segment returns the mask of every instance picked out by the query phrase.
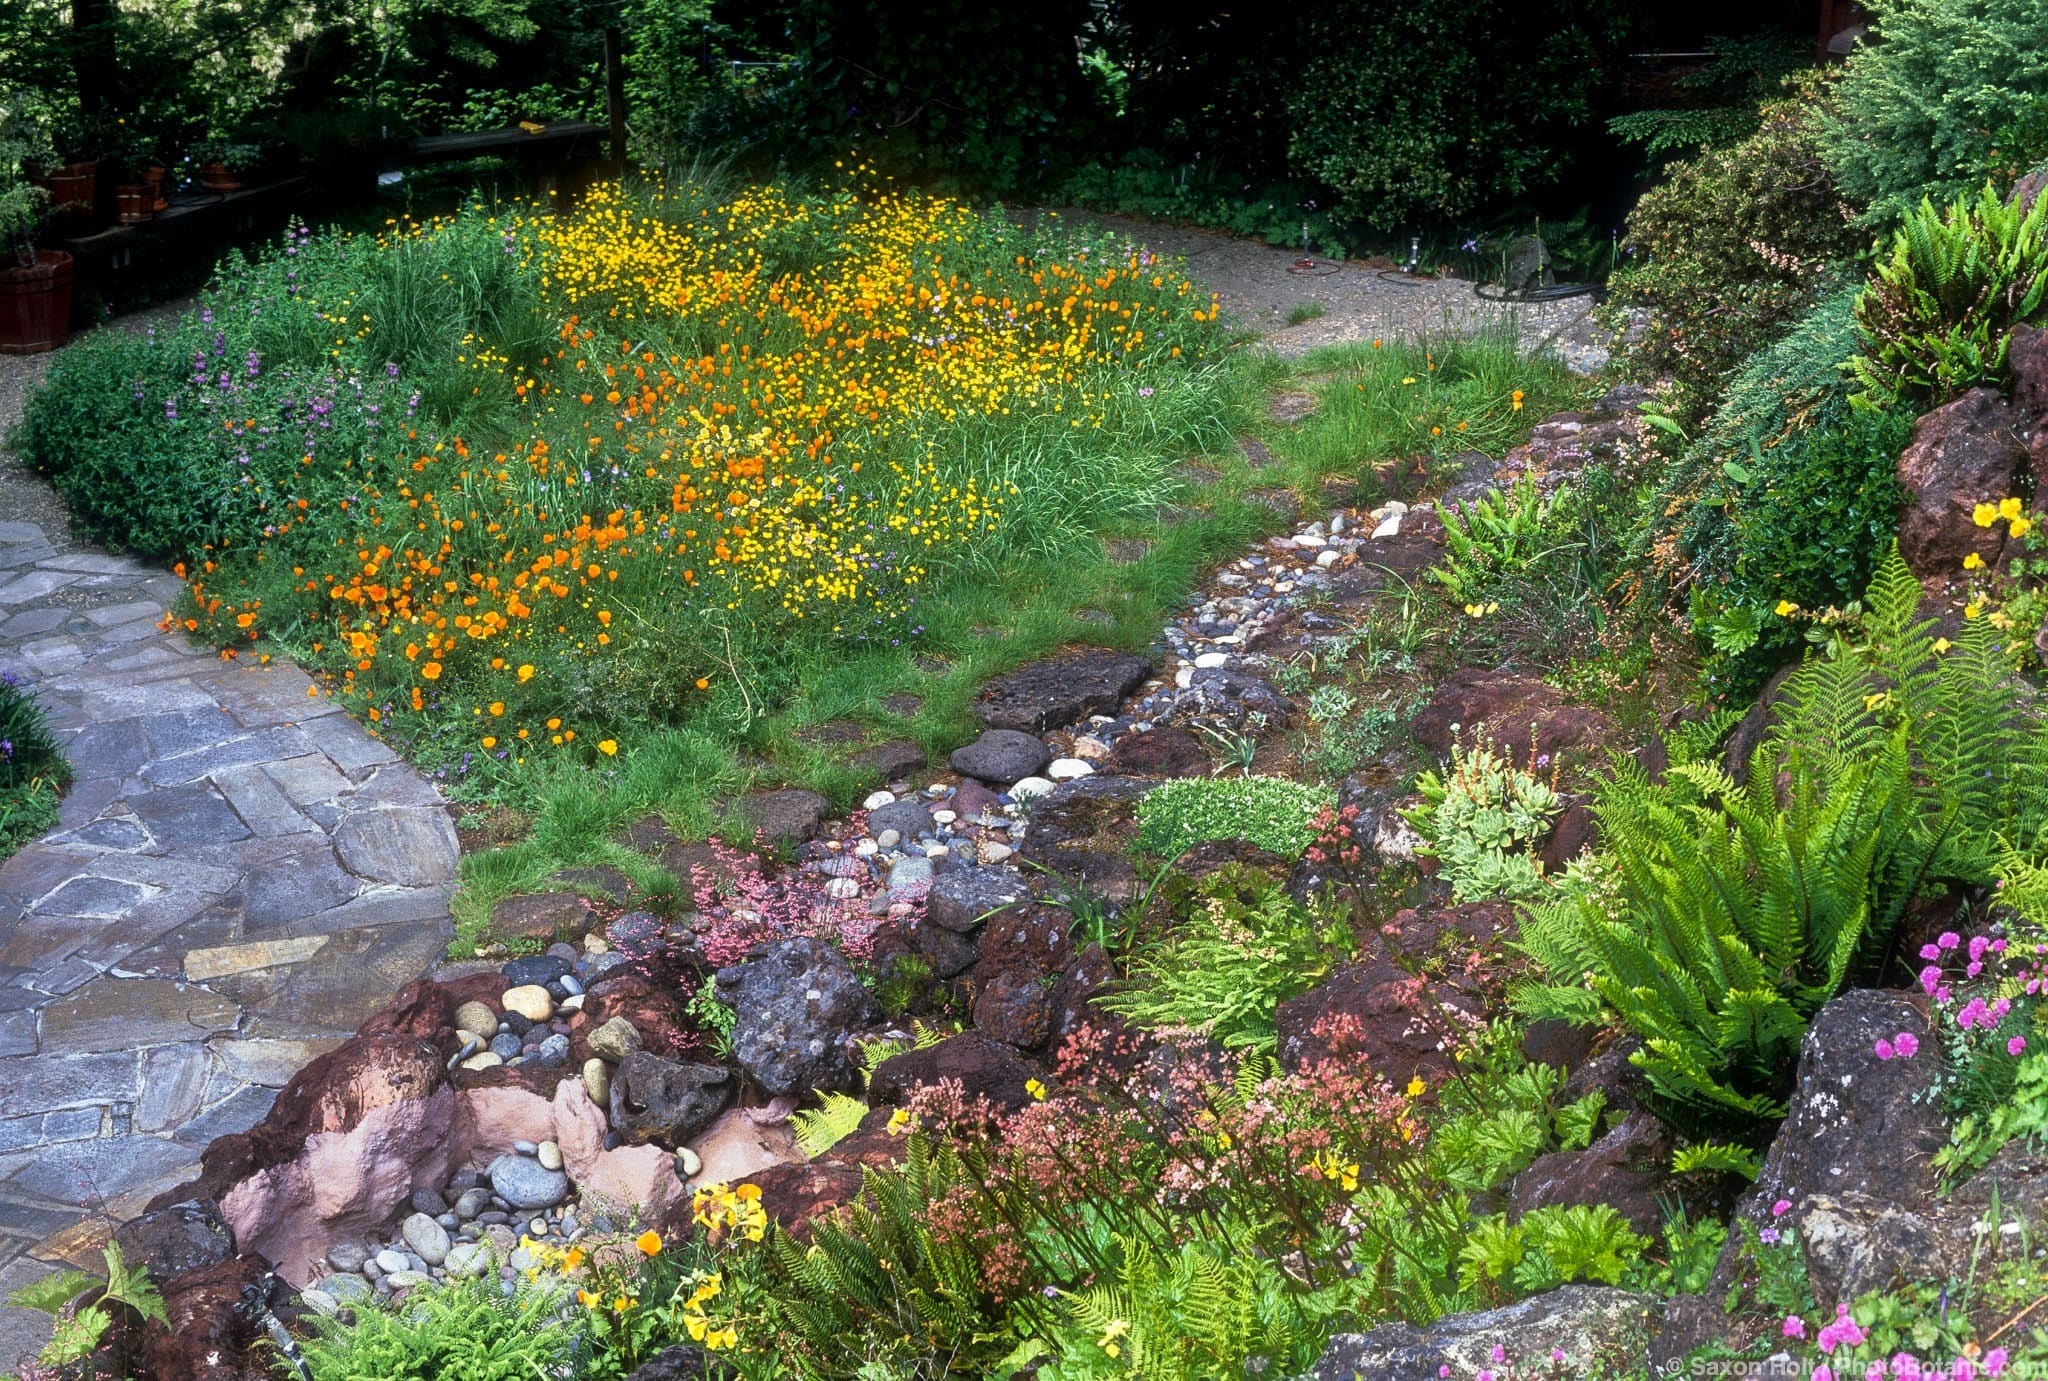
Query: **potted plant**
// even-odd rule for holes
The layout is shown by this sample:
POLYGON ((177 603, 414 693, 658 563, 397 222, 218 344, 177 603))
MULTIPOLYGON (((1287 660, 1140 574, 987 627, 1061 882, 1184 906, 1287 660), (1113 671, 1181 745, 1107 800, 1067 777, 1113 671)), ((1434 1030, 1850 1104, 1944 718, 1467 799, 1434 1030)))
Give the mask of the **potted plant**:
POLYGON ((47 192, 49 215, 63 220, 91 219, 97 206, 101 129, 74 109, 46 105, 35 111, 24 101, 21 108, 24 116, 33 115, 47 145, 37 151, 35 182, 47 192))
POLYGON ((0 353, 35 353, 55 349, 67 340, 71 306, 73 262, 69 253, 38 249, 34 242, 51 200, 47 190, 28 179, 27 166, 47 156, 47 145, 38 140, 37 131, 19 118, 19 107, 0 105, 0 353))
POLYGON ((122 224, 136 224, 148 221, 156 214, 160 197, 160 185, 150 182, 149 173, 153 166, 160 170, 150 139, 126 120, 118 120, 114 138, 108 149, 115 180, 113 191, 117 221, 122 224))
POLYGON ((222 192, 240 190, 244 185, 243 177, 260 164, 262 156, 262 147, 253 143, 214 139, 197 144, 192 151, 193 161, 199 166, 201 184, 210 190, 222 192))

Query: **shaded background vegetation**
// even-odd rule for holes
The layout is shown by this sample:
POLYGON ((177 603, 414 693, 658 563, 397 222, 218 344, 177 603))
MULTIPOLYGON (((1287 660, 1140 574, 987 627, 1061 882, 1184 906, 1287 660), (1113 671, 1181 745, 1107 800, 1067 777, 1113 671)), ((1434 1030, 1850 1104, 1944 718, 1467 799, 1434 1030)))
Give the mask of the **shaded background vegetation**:
POLYGON ((1717 8, 1710 21, 1637 0, 1449 0, 1426 6, 1315 0, 1272 10, 1207 0, 1056 0, 1008 7, 952 0, 264 0, 229 6, 194 0, 17 0, 0 9, 0 67, 66 156, 149 156, 172 164, 202 142, 241 142, 322 159, 369 152, 397 137, 502 127, 518 120, 604 119, 606 30, 618 33, 634 159, 652 167, 712 152, 758 173, 801 173, 856 150, 889 171, 976 195, 1070 201, 1215 223, 1330 252, 1398 231, 1440 235, 1449 246, 1497 219, 1616 222, 1653 161, 1640 128, 1610 129, 1611 119, 1674 107, 1699 117, 1663 122, 1659 158, 1711 134, 1731 82, 1812 54, 1810 8, 1760 2, 1717 8), (1654 61, 1647 52, 1721 51, 1720 66, 1654 61), (1747 33, 1747 48, 1712 34, 1747 33))

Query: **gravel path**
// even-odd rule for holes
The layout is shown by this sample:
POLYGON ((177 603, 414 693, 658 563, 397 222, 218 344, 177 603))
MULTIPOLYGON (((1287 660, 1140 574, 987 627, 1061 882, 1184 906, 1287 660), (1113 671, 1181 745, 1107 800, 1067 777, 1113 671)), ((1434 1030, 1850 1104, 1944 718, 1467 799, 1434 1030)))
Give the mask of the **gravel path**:
POLYGON ((1348 261, 1304 260, 1298 252, 1223 232, 1069 209, 1051 213, 1026 213, 1026 223, 1052 216, 1063 222, 1106 229, 1159 253, 1184 257, 1193 279, 1221 295, 1226 321, 1260 336, 1279 354, 1293 359, 1325 346, 1376 339, 1413 339, 1468 334, 1494 325, 1512 328, 1528 347, 1555 349, 1577 372, 1594 373, 1607 363, 1605 337, 1591 319, 1594 298, 1583 296, 1546 304, 1511 304, 1484 301, 1466 280, 1422 280, 1348 261), (1291 315, 1318 307, 1322 314, 1291 326, 1291 315))

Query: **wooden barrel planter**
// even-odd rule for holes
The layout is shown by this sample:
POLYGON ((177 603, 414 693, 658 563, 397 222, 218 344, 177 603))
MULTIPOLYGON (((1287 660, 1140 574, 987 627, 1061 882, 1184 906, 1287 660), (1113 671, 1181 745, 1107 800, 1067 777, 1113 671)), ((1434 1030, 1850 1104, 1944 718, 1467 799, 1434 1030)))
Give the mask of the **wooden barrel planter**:
POLYGON ((206 189, 223 193, 241 190, 244 184, 239 174, 220 164, 208 164, 201 167, 201 183, 206 189))
POLYGON ((158 197, 156 187, 144 183, 129 185, 117 185, 114 189, 114 196, 117 221, 122 224, 137 224, 146 222, 153 218, 158 208, 158 197))
POLYGON ((10 257, 0 259, 0 353, 19 354, 40 353, 56 349, 66 342, 71 309, 74 264, 71 254, 53 250, 37 250, 33 266, 24 266, 10 257))
POLYGON ((36 180, 48 191, 51 214, 63 218, 73 219, 91 216, 95 205, 97 160, 52 167, 36 180))

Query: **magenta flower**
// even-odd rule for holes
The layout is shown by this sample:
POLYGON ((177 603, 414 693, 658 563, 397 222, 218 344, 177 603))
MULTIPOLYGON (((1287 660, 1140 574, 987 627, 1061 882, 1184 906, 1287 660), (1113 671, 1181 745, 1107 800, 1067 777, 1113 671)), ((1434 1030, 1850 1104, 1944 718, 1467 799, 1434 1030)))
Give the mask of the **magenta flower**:
POLYGON ((1795 1315, 1787 1315, 1782 1325, 1781 1332, 1784 1338, 1806 1338, 1806 1324, 1802 1317, 1795 1315))
POLYGON ((1910 1032, 1900 1031, 1893 1039, 1893 1047, 1900 1058, 1913 1058, 1917 1053, 1919 1047, 1917 1037, 1910 1032))
POLYGON ((2023 1053, 2026 1047, 2025 1037, 2015 1036, 2008 1040, 2006 1047, 2009 1056, 2018 1057, 2023 1053))
POLYGON ((1937 942, 1940 948, 1945 951, 1957 948, 1961 942, 1961 937, 1952 930, 1941 934, 1938 938, 1937 942))
POLYGON ((1791 1200, 1781 1198, 1772 1204, 1771 1211, 1773 1218, 1780 1218, 1790 1211, 1793 1206, 1791 1200))
POLYGON ((1986 1352, 1983 1359, 1986 1375, 1994 1378, 2000 1376, 2006 1367, 2008 1360, 2007 1350, 2003 1348, 1994 1348, 1986 1352))
POLYGON ((1894 1058, 1895 1049, 1891 1041, 1879 1037, 1874 1046, 1874 1052, 1880 1061, 1888 1061, 1894 1058))

